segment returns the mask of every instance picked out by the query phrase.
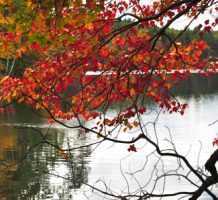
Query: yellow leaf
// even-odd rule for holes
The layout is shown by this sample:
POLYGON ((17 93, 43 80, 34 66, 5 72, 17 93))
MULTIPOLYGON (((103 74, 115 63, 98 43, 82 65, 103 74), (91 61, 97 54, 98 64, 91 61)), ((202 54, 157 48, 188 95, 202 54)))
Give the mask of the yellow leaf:
POLYGON ((42 108, 41 107, 41 105, 37 103, 36 105, 36 109, 42 108))
POLYGON ((0 83, 2 83, 8 79, 9 77, 10 76, 5 76, 1 79, 0 83))
POLYGON ((131 88, 130 90, 130 94, 131 96, 135 96, 136 94, 136 93, 135 89, 131 88))
POLYGON ((27 49, 26 51, 26 48, 21 48, 17 50, 17 54, 19 58, 20 57, 22 56, 22 53, 26 53, 27 49))
POLYGON ((6 97, 6 99, 10 104, 11 98, 8 94, 6 97))
POLYGON ((133 61, 137 63, 138 62, 142 62, 140 61, 144 60, 144 56, 142 54, 138 54, 133 57, 133 61))
POLYGON ((93 24, 90 22, 89 22, 85 24, 85 28, 90 29, 94 28, 93 27, 93 24))
POLYGON ((18 100, 18 104, 19 103, 23 102, 25 98, 23 97, 22 97, 18 100))

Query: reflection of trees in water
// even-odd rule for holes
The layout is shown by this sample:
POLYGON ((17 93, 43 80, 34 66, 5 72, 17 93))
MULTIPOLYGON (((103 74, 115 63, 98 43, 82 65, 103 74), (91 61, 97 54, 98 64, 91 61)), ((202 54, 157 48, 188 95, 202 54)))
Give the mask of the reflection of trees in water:
MULTIPOLYGON (((90 146, 86 148, 80 149, 76 151, 68 152, 69 156, 67 159, 63 158, 60 153, 57 149, 53 148, 55 155, 56 160, 53 162, 49 162, 48 160, 51 159, 50 155, 46 155, 48 163, 47 165, 48 167, 45 171, 41 171, 44 175, 42 176, 40 181, 41 183, 41 188, 40 192, 35 196, 38 198, 52 198, 57 197, 61 199, 71 199, 73 198, 72 194, 74 189, 79 189, 83 183, 88 183, 88 175, 89 171, 88 164, 88 156, 90 156, 91 151, 90 146)), ((80 138, 74 139, 71 137, 70 139, 65 137, 66 138, 62 138, 62 142, 64 147, 70 148, 74 146, 78 143, 78 144, 82 145, 86 144, 86 138, 80 138), (64 144, 67 143, 67 147, 66 144, 64 144)), ((49 147, 45 143, 44 148, 49 147)), ((61 133, 57 134, 63 136, 63 132, 61 133)), ((57 142, 52 144, 58 144, 57 142)), ((48 152, 45 149, 44 152, 48 152)), ((52 129, 53 135, 54 133, 52 129)), ((76 133, 71 133, 74 134, 76 133)), ((55 140, 50 140, 53 141, 55 140)))
POLYGON ((14 162, 16 162, 20 159, 20 155, 21 149, 17 142, 18 140, 17 134, 14 132, 10 132, 10 134, 7 133, 11 130, 7 127, 1 127, 0 138, 0 199, 4 198, 5 194, 5 193, 9 193, 10 200, 11 198, 11 189, 12 191, 16 184, 16 182, 12 180, 13 177, 18 168, 18 164, 14 164, 14 162))
MULTIPOLYGON (((68 196, 70 199, 70 191, 81 187, 82 183, 87 182, 88 176, 87 159, 84 157, 90 154, 90 148, 85 148, 77 152, 73 152, 68 159, 62 158, 58 149, 53 146, 43 143, 45 139, 55 145, 62 147, 65 135, 64 130, 57 129, 50 129, 45 138, 43 138, 48 129, 37 129, 42 131, 43 135, 33 129, 25 127, 20 128, 18 127, 12 127, 8 126, 0 126, 0 137, 1 147, 0 152, 1 168, 3 163, 7 162, 7 164, 14 164, 13 168, 7 168, 7 171, 2 171, 0 182, 0 199, 4 197, 6 199, 18 199, 18 197, 22 199, 28 199, 33 196, 37 199, 50 197, 55 194, 59 196, 68 196), (63 176, 69 180, 68 182, 64 181, 61 185, 56 184, 51 181, 51 174, 58 176, 56 172, 60 166, 64 166, 66 172, 63 176), (14 162, 23 158, 26 158, 23 161, 16 164, 14 162)), ((83 138, 84 139, 79 139, 78 143, 85 144, 87 139, 83 138)), ((71 140, 67 142, 72 145, 76 142, 71 140)), ((18 116, 13 116, 15 124, 18 116)), ((7 119, 4 119, 4 123, 7 123, 7 119)))
POLYGON ((88 181, 88 177, 89 169, 87 167, 88 160, 83 156, 81 154, 85 155, 86 154, 86 156, 89 151, 91 150, 87 148, 82 150, 85 152, 80 152, 80 154, 76 156, 72 156, 72 159, 70 159, 69 166, 71 170, 70 174, 72 182, 72 187, 75 189, 77 189, 81 187, 83 183, 89 182, 88 181))
POLYGON ((199 96, 203 94, 208 94, 217 93, 218 91, 218 86, 217 88, 218 82, 218 74, 214 74, 209 76, 202 76, 198 74, 190 74, 192 75, 188 76, 186 80, 179 81, 179 84, 177 88, 177 86, 173 87, 172 92, 173 94, 178 95, 191 96, 196 95, 194 96, 199 96))
MULTIPOLYGON (((24 197, 35 196, 38 198, 45 198, 50 197, 56 194, 60 197, 63 196, 69 196, 71 189, 78 188, 82 185, 82 183, 87 181, 88 174, 88 170, 86 167, 87 164, 84 157, 84 153, 88 153, 80 151, 67 160, 59 156, 59 150, 47 144, 43 144, 38 146, 34 149, 20 166, 17 172, 17 180, 24 183, 25 187, 21 188, 20 196, 24 197), (51 180, 51 172, 58 176, 59 172, 58 171, 60 166, 64 166, 66 171, 65 177, 69 178, 70 181, 60 185, 55 185, 51 180)), ((57 129, 51 129, 46 140, 48 140, 53 144, 57 145, 61 147, 64 141, 64 132, 57 129)), ((27 133, 27 139, 26 146, 24 146, 24 152, 26 153, 28 147, 32 146, 40 142, 41 139, 38 134, 34 134, 27 133)), ((85 142, 84 140, 80 142, 85 142)))

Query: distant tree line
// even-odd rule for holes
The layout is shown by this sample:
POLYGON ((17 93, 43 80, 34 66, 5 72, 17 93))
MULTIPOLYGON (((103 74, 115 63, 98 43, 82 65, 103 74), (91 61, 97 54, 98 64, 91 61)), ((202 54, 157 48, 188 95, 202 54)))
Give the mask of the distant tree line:
MULTIPOLYGON (((196 28, 192 30, 189 29, 180 35, 179 38, 176 38, 180 31, 181 30, 171 29, 167 29, 165 32, 165 36, 163 35, 160 40, 159 42, 168 44, 169 42, 168 38, 176 39, 176 42, 180 42, 184 44, 187 44, 195 39, 201 39, 207 44, 208 48, 203 52, 202 59, 210 56, 214 56, 217 57, 218 55, 218 45, 217 47, 218 39, 218 31, 204 32, 201 35, 198 28, 196 28)), ((14 67, 13 71, 10 75, 18 77, 21 76, 25 68, 30 66, 37 59, 35 55, 30 55, 28 56, 16 59, 15 67, 14 67)), ((0 75, 2 76, 6 74, 5 72, 7 72, 8 58, 3 58, 3 56, 1 56, 0 61, 0 75)), ((132 21, 128 19, 126 20, 125 20, 120 23, 115 23, 115 29, 118 29, 126 25, 132 21)), ((159 27, 155 26, 156 27, 150 28, 149 26, 148 31, 150 35, 154 34, 158 31, 159 27)))
MULTIPOLYGON (((173 29, 174 28, 168 29, 165 32, 166 35, 161 37, 161 42, 166 44, 170 42, 169 41, 168 38, 176 39, 177 42, 180 42, 184 44, 188 44, 189 43, 195 39, 200 39, 204 41, 207 45, 208 47, 203 54, 202 58, 205 58, 211 56, 218 56, 218 45, 217 47, 218 39, 218 31, 215 31, 207 32, 206 31, 202 32, 201 33, 197 26, 195 29, 191 30, 189 29, 182 33, 177 39, 176 38, 178 34, 182 31, 181 30, 173 29), (169 37, 166 36, 168 35, 169 37)), ((120 28, 125 25, 126 25, 132 21, 130 19, 126 19, 128 20, 124 20, 122 23, 117 23, 117 27, 115 24, 115 28, 117 29, 120 28)), ((148 27, 148 32, 152 35, 156 33, 160 28, 156 26, 152 28, 148 27)))
MULTIPOLYGON (((208 47, 204 52, 202 57, 205 58, 205 57, 214 56, 218 56, 218 45, 217 47, 218 39, 218 31, 207 32, 203 32, 201 36, 199 29, 198 31, 198 28, 196 28, 192 30, 188 30, 181 35, 177 40, 184 44, 187 44, 195 39, 201 39, 206 43, 208 47)), ((179 33, 181 31, 173 29, 169 29, 165 32, 172 38, 175 38, 179 33)), ((162 39, 164 43, 165 42, 167 41, 166 37, 163 37, 162 39)))

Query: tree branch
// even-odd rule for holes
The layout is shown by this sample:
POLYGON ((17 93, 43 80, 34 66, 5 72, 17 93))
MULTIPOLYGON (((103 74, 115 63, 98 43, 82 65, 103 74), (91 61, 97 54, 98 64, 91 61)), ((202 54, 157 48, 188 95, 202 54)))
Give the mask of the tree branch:
MULTIPOLYGON (((214 184, 218 183, 218 175, 215 165, 218 160, 218 148, 210 157, 207 161, 205 165, 206 170, 208 170, 212 176, 208 177, 205 181, 199 188, 199 189, 194 192, 192 197, 188 200, 194 200, 198 199, 205 190, 207 190, 208 187, 214 184)), ((215 198, 212 199, 218 199, 218 198, 213 197, 215 198)))

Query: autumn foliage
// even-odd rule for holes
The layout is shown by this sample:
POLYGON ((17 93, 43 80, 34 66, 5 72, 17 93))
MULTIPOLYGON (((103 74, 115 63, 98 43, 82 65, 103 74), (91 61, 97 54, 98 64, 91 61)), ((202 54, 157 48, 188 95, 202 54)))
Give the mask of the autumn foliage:
MULTIPOLYGON (((151 4, 140 5, 136 0, 124 1, 113 1, 104 4, 104 1, 89 1, 85 4, 80 1, 55 1, 48 0, 40 2, 34 1, 22 1, 18 3, 13 1, 1 1, 3 11, 7 10, 7 14, 2 14, 2 20, 5 16, 4 26, 0 33, 2 42, 6 43, 4 46, 9 48, 12 43, 17 59, 25 56, 34 57, 35 63, 24 70, 22 77, 3 77, 0 82, 0 99, 2 103, 1 113, 6 113, 13 102, 24 103, 33 108, 47 111, 48 122, 59 122, 63 119, 67 120, 83 118, 87 120, 99 117, 100 119, 95 132, 98 136, 105 137, 103 127, 112 127, 122 124, 124 132, 132 127, 137 127, 139 122, 130 123, 129 119, 145 113, 148 101, 153 100, 162 108, 171 113, 176 112, 183 115, 187 104, 182 104, 171 96, 170 89, 180 79, 184 80, 194 70, 203 74, 215 73, 217 66, 217 62, 210 62, 214 58, 201 59, 202 52, 208 47, 202 40, 196 39, 185 45, 177 41, 177 38, 169 38, 165 31, 173 22, 181 16, 185 16, 193 20, 201 13, 208 9, 212 12, 217 9, 213 0, 189 1, 185 0, 179 1, 172 0, 160 1, 155 1, 151 4), (113 119, 109 119, 103 115, 110 106, 120 102, 128 102, 113 119), (154 35, 150 35, 148 29, 156 26, 160 27, 154 35), (126 25, 119 26, 120 21, 131 18, 126 25), (161 37, 168 37, 168 43, 161 43, 161 37), (79 87, 73 91, 69 89, 74 83, 79 87), (63 103, 68 107, 64 108, 63 103)), ((199 33, 202 34, 206 31, 211 31, 217 24, 217 20, 207 20, 199 25, 199 33)), ((129 147, 129 151, 135 151, 134 145, 129 147)))
MULTIPOLYGON (((106 140, 116 143, 128 144, 127 151, 134 153, 138 151, 136 141, 143 139, 153 147, 157 155, 161 157, 169 156, 177 159, 178 169, 169 172, 173 172, 176 177, 181 178, 177 170, 186 165, 189 171, 184 177, 192 184, 196 186, 200 182, 203 186, 199 188, 200 192, 184 192, 185 195, 200 195, 203 190, 213 196, 207 187, 217 182, 215 178, 208 184, 202 173, 192 167, 186 158, 178 153, 171 141, 172 149, 161 150, 158 141, 154 140, 146 133, 141 116, 147 114, 150 102, 154 102, 160 109, 170 113, 176 113, 183 115, 188 105, 179 101, 171 92, 171 87, 179 87, 178 82, 186 79, 192 72, 204 75, 216 74, 218 65, 217 58, 210 56, 206 58, 202 56, 204 50, 208 48, 201 36, 206 32, 211 32, 218 25, 218 19, 205 18, 200 24, 196 19, 207 12, 212 13, 218 11, 217 0, 158 0, 154 1, 122 0, 109 1, 99 0, 76 0, 72 1, 64 0, 50 0, 38 1, 34 0, 22 1, 0 0, 0 56, 1 60, 18 59, 23 71, 20 76, 1 75, 0 86, 0 110, 2 114, 9 113, 13 114, 13 104, 24 104, 29 107, 40 116, 45 117, 48 123, 58 123, 68 128, 79 130, 79 134, 91 133, 96 135, 100 143, 106 140), (180 37, 190 26, 194 22, 198 30, 198 37, 187 44, 180 43, 180 37), (167 35, 167 29, 182 17, 186 17, 188 21, 187 25, 174 37, 167 35), (126 135, 132 130, 138 129, 135 136, 128 140, 118 137, 117 130, 119 128, 119 136, 126 135), (116 114, 109 117, 107 112, 111 108, 119 108, 116 114), (188 177, 191 173, 197 177, 199 181, 195 183, 188 177), (95 119, 92 125, 87 126, 82 122, 95 119), (69 120, 77 121, 76 125, 70 125, 69 120)), ((60 156, 67 160, 71 160, 70 151, 53 145, 58 149, 60 156)), ((152 197, 161 197, 154 194, 148 194, 143 191, 144 187, 140 187, 138 199, 146 199, 152 197)), ((218 139, 214 138, 213 145, 218 145, 218 139)), ((174 194, 166 194, 166 196, 175 196, 180 194, 179 192, 174 194)), ((118 199, 127 199, 120 196, 112 196, 118 199)), ((48 141, 42 141, 51 145, 48 141)), ((134 197, 130 193, 129 198, 134 197)), ((163 177, 168 176, 167 172, 163 177)), ((190 199, 198 199, 194 197, 190 199)))

